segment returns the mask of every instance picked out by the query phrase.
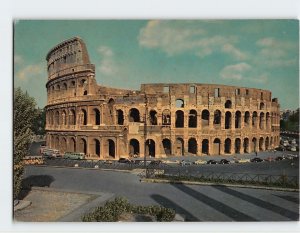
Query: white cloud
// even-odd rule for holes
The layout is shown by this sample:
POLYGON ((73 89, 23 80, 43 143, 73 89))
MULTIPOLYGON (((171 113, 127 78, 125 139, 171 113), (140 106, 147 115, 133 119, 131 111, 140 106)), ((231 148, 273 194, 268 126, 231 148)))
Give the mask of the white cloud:
POLYGON ((255 55, 254 61, 256 64, 260 64, 265 65, 271 67, 277 67, 282 66, 280 67, 296 65, 297 61, 297 56, 295 56, 295 51, 299 51, 296 45, 288 41, 281 41, 277 39, 271 37, 267 37, 261 39, 256 42, 256 44, 260 49, 256 56, 255 55))
POLYGON ((245 73, 252 69, 252 68, 249 64, 242 62, 244 63, 233 64, 235 65, 229 65, 225 67, 221 70, 220 75, 222 79, 231 80, 241 80, 245 77, 245 73))
POLYGON ((204 57, 218 51, 228 54, 239 60, 246 58, 245 54, 233 46, 239 39, 235 36, 222 36, 214 34, 209 36, 208 33, 199 23, 195 24, 190 21, 156 21, 151 21, 143 28, 141 30, 138 38, 140 46, 148 48, 156 48, 163 51, 170 56, 186 52, 190 52, 200 57, 204 57))
POLYGON ((43 70, 44 69, 43 64, 36 64, 32 65, 28 65, 23 68, 16 73, 16 78, 22 81, 26 81, 31 78, 37 75, 38 75, 42 74, 43 70))
POLYGON ((98 51, 101 57, 100 65, 98 68, 100 72, 107 75, 111 75, 115 73, 117 70, 117 68, 114 61, 114 54, 110 47, 104 46, 100 46, 97 51, 98 51))

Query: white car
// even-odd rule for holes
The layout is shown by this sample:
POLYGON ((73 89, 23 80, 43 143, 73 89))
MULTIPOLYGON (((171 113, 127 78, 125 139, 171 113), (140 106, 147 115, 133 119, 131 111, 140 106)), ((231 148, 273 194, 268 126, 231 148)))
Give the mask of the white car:
POLYGON ((194 164, 198 165, 202 164, 206 164, 207 162, 203 160, 197 160, 193 162, 194 164))

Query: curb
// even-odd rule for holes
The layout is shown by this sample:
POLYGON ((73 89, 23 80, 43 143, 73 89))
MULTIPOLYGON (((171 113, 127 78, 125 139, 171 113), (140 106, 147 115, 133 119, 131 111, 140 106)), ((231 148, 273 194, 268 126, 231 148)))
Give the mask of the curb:
POLYGON ((143 178, 139 180, 141 181, 140 182, 159 183, 179 184, 196 185, 215 186, 223 186, 228 187, 245 188, 258 189, 271 190, 278 191, 295 192, 299 192, 299 189, 286 188, 274 187, 260 186, 248 185, 230 184, 212 183, 206 182, 186 181, 176 181, 167 179, 163 180, 164 179, 157 179, 143 178))

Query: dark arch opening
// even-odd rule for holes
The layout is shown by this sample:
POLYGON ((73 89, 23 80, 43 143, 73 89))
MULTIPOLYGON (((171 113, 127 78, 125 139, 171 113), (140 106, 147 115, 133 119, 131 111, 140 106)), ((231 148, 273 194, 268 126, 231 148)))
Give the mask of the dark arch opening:
POLYGON ((244 124, 247 128, 250 124, 250 115, 249 111, 246 111, 245 114, 244 119, 244 123, 246 124, 244 124))
POLYGON ((87 112, 83 109, 81 110, 82 116, 83 120, 82 118, 82 123, 83 125, 87 125, 87 112))
POLYGON ((239 111, 238 110, 235 114, 235 128, 241 128, 241 112, 239 111))
POLYGON ((100 125, 101 121, 99 120, 101 120, 100 115, 100 111, 97 109, 92 110, 94 111, 95 119, 95 125, 100 125))
POLYGON ((228 99, 225 103, 225 108, 232 108, 232 102, 229 100, 228 99))
POLYGON ((252 140, 252 150, 253 152, 257 152, 257 148, 256 150, 257 144, 257 140, 258 139, 254 138, 252 140))
POLYGON ((162 143, 163 145, 165 155, 170 156, 172 152, 171 151, 171 141, 168 139, 163 139, 162 143))
POLYGON ((231 112, 228 112, 228 110, 225 114, 225 129, 230 129, 231 127, 232 118, 231 117, 231 112))
POLYGON ((123 111, 119 109, 118 111, 117 109, 117 121, 118 125, 123 125, 124 123, 124 118, 123 111))
POLYGON ((166 109, 162 112, 162 124, 165 125, 170 125, 171 123, 171 117, 170 110, 166 109))
POLYGON ((153 125, 157 125, 157 112, 155 110, 151 110, 150 113, 150 124, 153 125))
POLYGON ((214 113, 214 124, 216 125, 220 125, 221 123, 221 112, 218 110, 217 109, 214 113))
POLYGON ((131 139, 130 142, 129 155, 135 157, 139 156, 140 152, 140 144, 138 140, 136 139, 131 139))
POLYGON ((115 158, 115 143, 112 139, 108 139, 108 152, 109 156, 115 158))
POLYGON ((201 116, 201 120, 203 128, 204 126, 208 126, 209 124, 209 111, 207 110, 203 110, 201 116))
POLYGON ((132 122, 140 122, 140 115, 139 111, 135 108, 131 108, 133 109, 130 109, 129 116, 129 121, 132 122))
POLYGON ((220 151, 221 147, 219 146, 221 146, 221 142, 219 138, 215 138, 213 142, 213 152, 214 150, 213 154, 216 155, 220 155, 220 151))
POLYGON ((197 126, 197 111, 195 110, 190 110, 189 115, 189 127, 192 128, 196 128, 197 126))
POLYGON ((146 156, 156 157, 155 156, 155 144, 154 140, 151 139, 147 139, 145 145, 146 143, 145 147, 146 145, 146 156))
POLYGON ((243 145, 244 149, 244 153, 249 153, 249 139, 248 138, 244 138, 244 142, 243 145))
POLYGON ((179 110, 177 111, 176 112, 176 116, 175 127, 178 128, 183 128, 184 126, 184 115, 183 111, 179 110))
POLYGON ((188 152, 194 155, 198 154, 197 153, 197 142, 195 138, 190 138, 188 142, 188 152))
POLYGON ((259 151, 263 151, 263 147, 264 139, 261 137, 259 140, 259 151))
POLYGON ((235 152, 236 154, 240 154, 241 146, 241 139, 237 138, 235 140, 235 152))
POLYGON ((208 139, 204 139, 203 141, 202 139, 202 154, 204 154, 208 155, 209 153, 209 143, 208 139))
POLYGON ((224 153, 229 154, 231 153, 231 139, 229 138, 228 137, 225 141, 224 153))

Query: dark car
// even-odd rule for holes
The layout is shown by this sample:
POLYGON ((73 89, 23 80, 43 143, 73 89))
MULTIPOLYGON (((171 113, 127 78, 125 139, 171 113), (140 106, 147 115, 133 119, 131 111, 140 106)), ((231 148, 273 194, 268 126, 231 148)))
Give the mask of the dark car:
POLYGON ((275 158, 276 161, 280 161, 283 160, 283 157, 279 156, 275 158))
POLYGON ((159 165, 163 162, 160 160, 155 160, 151 161, 149 165, 159 165))
POLYGON ((213 160, 209 160, 208 159, 207 164, 217 164, 217 161, 213 160))
POLYGON ((257 157, 252 159, 251 158, 250 162, 254 162, 255 163, 259 162, 263 162, 263 160, 261 158, 257 157))
POLYGON ((229 160, 225 159, 221 159, 219 162, 219 164, 229 164, 231 162, 229 160))
POLYGON ((130 163, 132 162, 128 159, 124 158, 121 158, 117 161, 120 163, 130 163))

